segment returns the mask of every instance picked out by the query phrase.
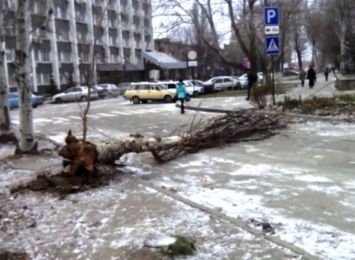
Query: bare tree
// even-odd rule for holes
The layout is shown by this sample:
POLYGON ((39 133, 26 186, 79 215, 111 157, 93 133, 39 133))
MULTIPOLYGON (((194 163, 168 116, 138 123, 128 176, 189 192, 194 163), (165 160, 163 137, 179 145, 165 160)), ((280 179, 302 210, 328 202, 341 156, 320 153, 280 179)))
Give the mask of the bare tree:
POLYGON ((34 45, 40 43, 41 40, 48 28, 48 24, 50 19, 53 14, 53 9, 52 1, 47 1, 47 12, 46 17, 39 29, 41 32, 39 38, 30 40, 30 15, 29 11, 30 4, 29 0, 16 0, 16 15, 15 22, 16 30, 15 73, 15 78, 18 90, 20 120, 18 152, 27 153, 32 153, 37 152, 37 143, 34 136, 33 119, 33 114, 31 98, 33 89, 30 79, 31 67, 30 54, 34 45))
POLYGON ((17 0, 16 5, 17 10, 16 21, 16 59, 15 63, 16 81, 18 88, 20 116, 20 128, 19 130, 20 134, 19 151, 29 153, 37 151, 37 143, 35 140, 33 128, 33 119, 31 99, 32 89, 30 78, 31 69, 30 62, 30 34, 29 27, 30 15, 28 11, 29 9, 29 0, 17 0))

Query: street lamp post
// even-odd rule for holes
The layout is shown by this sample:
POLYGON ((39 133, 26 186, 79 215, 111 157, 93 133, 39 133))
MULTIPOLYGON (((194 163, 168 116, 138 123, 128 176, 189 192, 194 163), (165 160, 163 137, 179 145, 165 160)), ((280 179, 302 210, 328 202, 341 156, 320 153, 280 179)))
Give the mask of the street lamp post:
POLYGON ((126 61, 124 57, 122 60, 123 71, 122 69, 122 82, 125 82, 125 78, 126 68, 126 61))

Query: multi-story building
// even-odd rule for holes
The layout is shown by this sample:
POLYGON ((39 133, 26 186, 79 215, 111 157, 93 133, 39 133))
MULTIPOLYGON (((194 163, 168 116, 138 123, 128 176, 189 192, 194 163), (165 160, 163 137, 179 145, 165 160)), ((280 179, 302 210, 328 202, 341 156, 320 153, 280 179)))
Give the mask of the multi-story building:
MULTIPOLYGON (((83 84, 91 63, 89 51, 91 42, 95 42, 95 60, 97 65, 104 64, 119 64, 124 67, 142 63, 142 56, 144 51, 152 51, 154 46, 152 27, 152 12, 150 0, 53 0, 54 14, 49 23, 49 29, 39 43, 33 45, 31 54, 32 70, 31 77, 35 92, 47 92, 49 85, 55 84, 59 90, 61 85, 67 85, 69 81, 83 84)), ((5 43, 9 86, 15 88, 14 75, 14 65, 16 40, 14 22, 10 22, 7 30, 5 43)), ((35 39, 40 32, 39 26, 45 18, 47 0, 30 0, 30 11, 31 21, 30 38, 35 39)), ((6 0, 9 17, 15 17, 15 0, 6 0)))

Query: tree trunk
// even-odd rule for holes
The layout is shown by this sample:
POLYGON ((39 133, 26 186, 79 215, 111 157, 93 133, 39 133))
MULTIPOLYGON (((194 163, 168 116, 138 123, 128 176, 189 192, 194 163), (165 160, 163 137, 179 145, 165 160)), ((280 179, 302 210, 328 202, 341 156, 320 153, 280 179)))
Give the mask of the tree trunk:
POLYGON ((35 141, 33 129, 33 118, 31 98, 32 92, 32 88, 29 77, 31 72, 30 59, 29 25, 31 24, 28 9, 29 11, 29 0, 17 0, 16 25, 16 59, 15 63, 16 77, 16 81, 18 89, 19 103, 20 123, 19 136, 20 136, 18 152, 29 153, 37 152, 37 142, 35 141))
POLYGON ((264 139, 273 135, 273 130, 285 128, 286 124, 283 123, 279 116, 273 118, 251 111, 237 111, 223 116, 216 117, 196 126, 191 125, 191 130, 180 135, 160 138, 156 137, 145 138, 139 134, 131 135, 127 138, 117 142, 109 143, 94 144, 87 142, 79 142, 77 138, 69 131, 65 140, 66 145, 60 149, 59 154, 67 166, 67 171, 73 175, 84 168, 91 174, 94 170, 94 164, 112 164, 124 154, 133 152, 137 153, 150 152, 158 162, 165 162, 176 158, 185 154, 197 152, 204 149, 221 146, 228 143, 264 139))

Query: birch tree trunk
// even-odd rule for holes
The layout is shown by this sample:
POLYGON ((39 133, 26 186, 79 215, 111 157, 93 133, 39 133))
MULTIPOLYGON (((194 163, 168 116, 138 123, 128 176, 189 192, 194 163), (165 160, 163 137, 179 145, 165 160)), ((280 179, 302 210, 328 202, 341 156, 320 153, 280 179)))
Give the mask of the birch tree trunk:
POLYGON ((174 159, 185 154, 195 153, 201 150, 216 147, 235 142, 262 140, 275 134, 274 130, 282 129, 286 127, 286 123, 282 120, 282 116, 278 115, 271 117, 260 114, 253 111, 236 111, 225 115, 213 118, 205 122, 200 122, 195 126, 191 123, 191 129, 187 132, 175 136, 165 137, 157 137, 159 136, 145 138, 139 134, 135 134, 115 142, 94 144, 92 143, 80 141, 69 131, 65 139, 66 145, 59 150, 59 154, 63 159, 63 163, 66 167, 66 171, 71 174, 79 173, 84 167, 89 173, 94 173, 94 165, 99 164, 108 165, 112 164, 122 156, 127 153, 135 153, 150 152, 156 160, 161 163, 174 159))
POLYGON ((17 0, 16 5, 17 12, 16 19, 16 57, 15 66, 17 87, 18 87, 20 121, 19 138, 20 136, 19 145, 19 152, 26 153, 32 153, 37 151, 37 143, 35 140, 33 128, 33 113, 31 100, 32 88, 29 76, 31 72, 30 59, 30 51, 29 28, 31 23, 29 13, 29 0, 17 0))
POLYGON ((17 141, 11 129, 11 124, 9 108, 8 97, 8 91, 6 69, 7 64, 5 57, 5 50, 4 46, 5 40, 4 33, 5 35, 5 27, 4 29, 5 21, 5 2, 1 0, 0 5, 0 143, 6 143, 10 141, 17 141))

